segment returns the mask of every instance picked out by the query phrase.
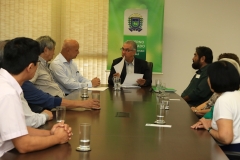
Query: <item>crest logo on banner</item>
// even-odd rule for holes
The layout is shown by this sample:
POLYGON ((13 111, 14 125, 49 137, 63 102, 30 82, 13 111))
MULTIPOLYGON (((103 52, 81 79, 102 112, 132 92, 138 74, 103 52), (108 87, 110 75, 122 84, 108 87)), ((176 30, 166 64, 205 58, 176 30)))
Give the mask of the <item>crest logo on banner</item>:
POLYGON ((128 19, 129 30, 132 32, 132 31, 136 31, 140 32, 142 29, 143 19, 141 15, 137 13, 133 13, 135 14, 130 15, 128 19))

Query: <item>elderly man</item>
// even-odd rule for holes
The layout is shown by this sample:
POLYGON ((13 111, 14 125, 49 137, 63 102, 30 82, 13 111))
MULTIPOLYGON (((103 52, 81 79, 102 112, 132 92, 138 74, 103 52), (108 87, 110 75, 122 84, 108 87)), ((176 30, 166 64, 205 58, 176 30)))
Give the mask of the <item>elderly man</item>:
POLYGON ((65 94, 70 94, 73 90, 81 88, 81 84, 83 83, 87 83, 89 88, 90 87, 96 87, 100 85, 100 79, 96 77, 91 80, 91 81, 83 77, 80 73, 77 67, 77 66, 72 60, 76 58, 79 53, 79 43, 75 40, 69 39, 65 39, 62 47, 61 54, 60 52, 51 63, 50 66, 50 70, 52 71, 54 79, 55 79, 58 84, 65 94))
POLYGON ((2 64, 2 68, 0 70, 0 102, 1 100, 0 107, 0 136, 0 157, 6 152, 14 148, 14 147, 21 153, 25 153, 44 149, 53 146, 57 144, 62 144, 68 142, 72 135, 71 130, 68 126, 61 123, 55 124, 51 130, 41 130, 32 128, 26 126, 21 98, 23 94, 22 92, 21 85, 27 80, 31 79, 34 75, 37 68, 38 62, 38 57, 40 53, 39 46, 37 42, 33 40, 28 38, 20 37, 12 40, 7 43, 4 48, 4 52, 2 64))
POLYGON ((33 78, 30 81, 32 82, 27 81, 23 83, 22 87, 24 94, 24 96, 32 110, 38 113, 42 112, 42 110, 47 109, 51 110, 51 109, 61 105, 65 106, 69 109, 70 108, 75 108, 79 107, 88 108, 100 109, 99 100, 96 100, 90 99, 82 101, 76 100, 69 100, 64 98, 64 92, 60 89, 58 85, 54 80, 48 67, 48 63, 53 57, 56 43, 55 42, 51 37, 47 36, 42 36, 37 39, 37 40, 39 44, 41 53, 39 57, 39 61, 40 61, 38 68, 33 78))
POLYGON ((150 70, 146 61, 134 57, 137 50, 137 45, 134 41, 130 41, 130 40, 124 43, 121 49, 122 51, 122 57, 115 59, 112 64, 110 74, 108 79, 108 83, 112 85, 113 85, 113 80, 111 79, 115 76, 120 77, 121 79, 121 83, 123 83, 127 74, 130 73, 136 73, 143 74, 143 78, 139 79, 136 81, 139 86, 150 86, 152 82, 152 79, 150 70), (121 74, 117 73, 116 72, 113 66, 114 66, 120 62, 121 62, 123 57, 125 57, 125 61, 121 74))
POLYGON ((30 81, 39 89, 53 96, 64 97, 65 95, 64 93, 58 85, 54 80, 48 67, 48 63, 51 59, 52 60, 54 54, 56 42, 50 37, 48 36, 42 36, 36 39, 36 40, 39 44, 41 53, 39 57, 40 63, 36 72, 34 76, 30 81))
POLYGON ((197 106, 207 101, 211 96, 213 94, 208 85, 207 80, 208 76, 207 75, 207 70, 209 66, 209 64, 211 64, 213 59, 212 50, 209 48, 204 46, 200 46, 196 48, 196 52, 194 54, 192 67, 193 69, 197 69, 196 73, 190 82, 190 83, 186 89, 185 89, 181 95, 182 98, 188 103, 190 107, 195 106, 197 106))

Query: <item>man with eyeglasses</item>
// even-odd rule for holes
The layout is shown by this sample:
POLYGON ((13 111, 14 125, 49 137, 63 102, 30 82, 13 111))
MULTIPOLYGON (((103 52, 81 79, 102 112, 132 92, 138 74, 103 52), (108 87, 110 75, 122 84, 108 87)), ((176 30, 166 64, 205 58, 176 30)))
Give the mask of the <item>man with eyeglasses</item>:
POLYGON ((1 100, 0 107, 0 136, 0 158, 5 153, 15 148, 21 153, 31 152, 48 148, 57 144, 61 144, 66 143, 71 139, 72 133, 71 128, 66 124, 58 123, 53 126, 51 130, 35 129, 31 127, 26 126, 25 115, 22 102, 21 97, 23 97, 23 92, 21 86, 25 81, 31 79, 34 75, 37 68, 37 63, 40 52, 39 44, 35 41, 29 38, 19 37, 9 41, 4 47, 4 52, 0 72, 0 102, 1 100))
POLYGON ((139 86, 150 86, 152 82, 151 72, 146 61, 136 58, 135 56, 137 49, 137 45, 134 41, 130 40, 128 41, 126 41, 120 49, 122 52, 122 57, 113 60, 113 62, 111 68, 110 74, 108 78, 108 83, 112 85, 113 85, 113 77, 120 77, 121 79, 121 83, 123 83, 127 74, 130 73, 136 73, 143 74, 143 78, 139 79, 136 81, 139 86), (120 62, 122 61, 123 57, 125 57, 125 62, 122 70, 121 75, 115 71, 114 66, 120 62))

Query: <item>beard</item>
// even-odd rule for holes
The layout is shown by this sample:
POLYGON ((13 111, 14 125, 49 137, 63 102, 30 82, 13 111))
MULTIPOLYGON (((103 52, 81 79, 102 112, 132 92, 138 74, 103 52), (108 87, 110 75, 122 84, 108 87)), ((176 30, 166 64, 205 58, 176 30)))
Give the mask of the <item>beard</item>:
POLYGON ((200 69, 201 65, 199 60, 197 61, 192 63, 192 68, 195 69, 200 69))

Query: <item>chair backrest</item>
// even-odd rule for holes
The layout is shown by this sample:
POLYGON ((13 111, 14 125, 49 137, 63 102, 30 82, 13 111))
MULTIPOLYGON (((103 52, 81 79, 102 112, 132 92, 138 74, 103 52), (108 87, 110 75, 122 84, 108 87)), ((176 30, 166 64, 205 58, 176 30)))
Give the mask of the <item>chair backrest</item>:
POLYGON ((152 76, 153 64, 152 62, 146 62, 148 63, 148 67, 149 67, 151 74, 151 78, 152 76))

